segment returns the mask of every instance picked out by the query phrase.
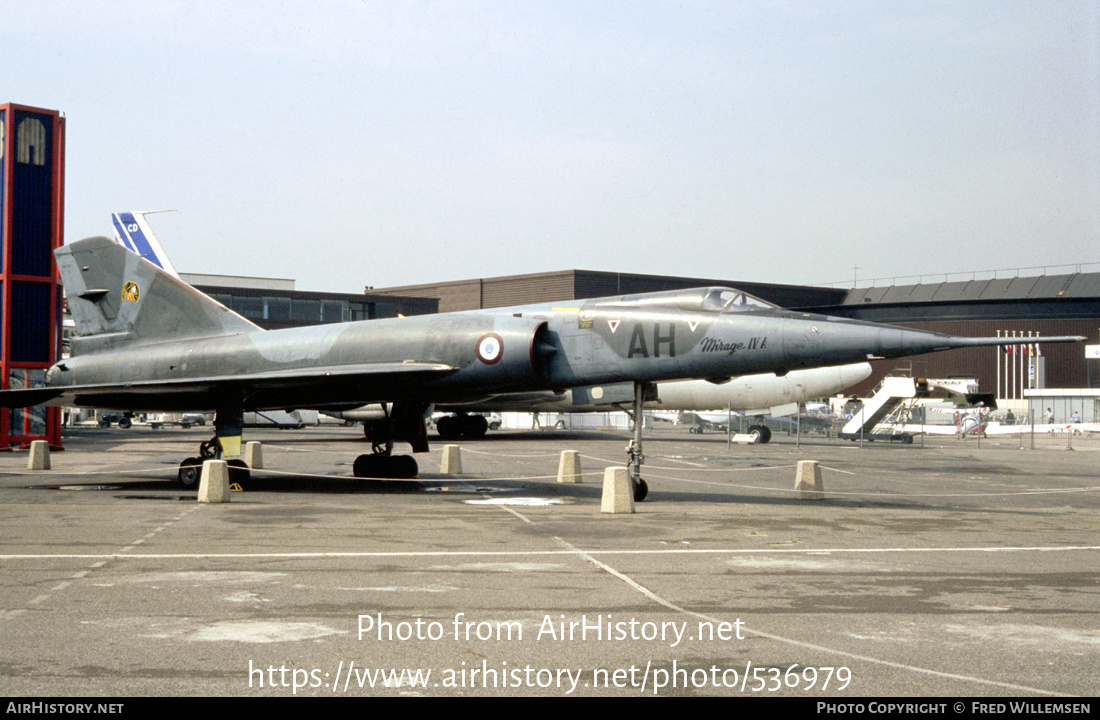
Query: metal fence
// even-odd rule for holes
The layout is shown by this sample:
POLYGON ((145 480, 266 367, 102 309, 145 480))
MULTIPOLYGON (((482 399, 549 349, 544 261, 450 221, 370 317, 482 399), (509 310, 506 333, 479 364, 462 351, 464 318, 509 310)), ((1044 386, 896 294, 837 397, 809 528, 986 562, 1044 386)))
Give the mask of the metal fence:
MULTIPOLYGON (((1100 449, 1100 423, 1058 421, 1053 424, 1038 417, 1033 424, 1026 413, 1009 420, 1001 413, 994 415, 985 434, 976 433, 929 432, 932 428, 953 429, 955 424, 949 415, 940 416, 929 413, 925 416, 928 421, 925 425, 906 424, 903 428, 913 434, 913 443, 920 445, 927 443, 959 442, 974 447, 1036 449, 1100 449)), ((797 432, 795 423, 786 419, 769 418, 765 423, 773 432, 773 436, 790 438, 797 432)), ((836 428, 824 429, 820 426, 802 424, 801 431, 803 438, 836 437, 836 428)), ((738 432, 736 419, 732 431, 738 432)))
POLYGON ((1078 448, 1093 448, 1100 449, 1100 425, 1091 423, 1087 424, 1072 424, 1038 425, 1033 426, 1031 432, 1024 436, 1025 446, 1033 449, 1044 448, 1073 449, 1078 448))

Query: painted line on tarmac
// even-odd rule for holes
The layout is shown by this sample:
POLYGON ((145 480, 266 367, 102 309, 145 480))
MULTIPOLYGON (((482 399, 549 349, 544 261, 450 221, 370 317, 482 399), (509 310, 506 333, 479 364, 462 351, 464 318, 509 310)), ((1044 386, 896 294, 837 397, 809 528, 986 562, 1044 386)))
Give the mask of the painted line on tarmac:
MULTIPOLYGON (((362 558, 505 556, 556 556, 576 554, 567 550, 470 550, 466 551, 329 551, 303 552, 237 553, 202 552, 186 553, 135 553, 131 552, 75 554, 0 554, 0 560, 110 559, 119 558, 152 559, 196 559, 213 558, 222 559, 362 558)), ((1100 552, 1100 545, 1082 546, 1041 546, 942 548, 915 547, 909 548, 763 548, 728 549, 682 548, 602 550, 584 550, 593 556, 632 555, 740 555, 785 554, 791 555, 858 554, 1012 553, 1029 552, 1045 553, 1068 552, 1100 552)))
MULTIPOLYGON (((869 500, 888 500, 898 498, 971 498, 980 497, 1007 498, 1021 496, 1070 494, 1090 493, 1100 491, 1100 486, 1082 486, 1070 488, 1033 488, 1011 491, 948 493, 913 493, 860 490, 847 491, 831 489, 824 491, 829 496, 854 497, 865 498, 869 500)), ((676 476, 655 474, 646 472, 646 476, 652 479, 681 482, 688 484, 718 487, 729 489, 751 490, 792 494, 800 492, 796 487, 774 487, 704 480, 698 480, 676 476)), ((866 477, 893 483, 893 479, 864 475, 822 466, 822 470, 828 470, 859 477, 866 477)), ((752 469, 760 471, 782 468, 769 467, 752 469)), ((784 477, 783 482, 789 482, 784 477)))
MULTIPOLYGON (((93 570, 103 567, 112 559, 141 557, 131 551, 183 519, 189 514, 198 510, 200 506, 196 506, 182 512, 141 537, 122 547, 117 553, 102 555, 69 556, 73 558, 98 560, 86 568, 75 572, 66 579, 58 583, 45 592, 27 601, 26 606, 38 606, 47 603, 53 599, 54 595, 66 589, 76 581, 84 578, 91 574, 93 570)), ((25 613, 27 608, 18 608, 0 612, 0 620, 13 619, 25 613)), ((38 556, 44 558, 50 556, 38 556)))
MULTIPOLYGON (((743 624, 742 629, 753 635, 788 645, 916 673, 930 675, 943 678, 1013 690, 1053 696, 1062 694, 1060 692, 982 678, 934 670, 832 648, 769 633, 743 624)), ((555 541, 570 551, 625 583, 633 589, 656 603, 677 612, 715 623, 722 622, 723 619, 686 609, 658 595, 626 575, 593 557, 596 553, 582 551, 559 537, 554 537, 555 541)))

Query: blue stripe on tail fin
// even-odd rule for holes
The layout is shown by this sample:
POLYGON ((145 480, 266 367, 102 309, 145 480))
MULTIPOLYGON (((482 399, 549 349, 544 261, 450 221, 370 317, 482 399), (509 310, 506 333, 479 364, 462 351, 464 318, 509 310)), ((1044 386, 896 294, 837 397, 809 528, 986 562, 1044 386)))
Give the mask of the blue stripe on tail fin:
POLYGON ((145 219, 146 212, 135 211, 116 213, 112 214, 112 221, 115 231, 116 238, 120 244, 176 278, 180 277, 169 258, 145 219))

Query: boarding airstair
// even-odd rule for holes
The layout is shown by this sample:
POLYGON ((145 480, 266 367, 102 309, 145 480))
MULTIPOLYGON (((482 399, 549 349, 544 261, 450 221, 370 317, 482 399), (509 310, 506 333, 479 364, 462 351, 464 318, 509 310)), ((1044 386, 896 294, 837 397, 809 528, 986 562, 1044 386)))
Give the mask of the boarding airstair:
POLYGON ((897 377, 891 376, 884 379, 872 397, 864 402, 862 406, 844 426, 839 434, 839 438, 853 440, 861 439, 872 440, 885 440, 911 443, 913 435, 907 432, 883 432, 879 427, 899 410, 903 404, 916 398, 929 397, 930 387, 926 380, 907 377, 897 377))

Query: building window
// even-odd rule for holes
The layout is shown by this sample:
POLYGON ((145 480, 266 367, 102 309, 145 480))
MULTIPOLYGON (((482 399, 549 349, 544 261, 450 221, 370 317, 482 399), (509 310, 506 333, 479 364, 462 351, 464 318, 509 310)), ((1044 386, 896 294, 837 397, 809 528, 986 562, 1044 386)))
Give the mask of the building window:
POLYGON ((263 299, 265 307, 264 319, 272 321, 282 321, 287 322, 291 321, 291 302, 290 298, 266 297, 263 299))
POLYGON ((265 316, 263 299, 252 297, 234 297, 230 306, 234 311, 247 318, 254 320, 262 320, 265 316))
POLYGON ((346 322, 349 318, 349 310, 347 302, 339 301, 321 301, 321 322, 326 323, 331 323, 346 322))
POLYGON ((319 323, 321 320, 321 302, 314 300, 294 299, 292 307, 292 320, 298 323, 319 323))

